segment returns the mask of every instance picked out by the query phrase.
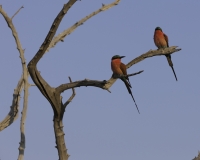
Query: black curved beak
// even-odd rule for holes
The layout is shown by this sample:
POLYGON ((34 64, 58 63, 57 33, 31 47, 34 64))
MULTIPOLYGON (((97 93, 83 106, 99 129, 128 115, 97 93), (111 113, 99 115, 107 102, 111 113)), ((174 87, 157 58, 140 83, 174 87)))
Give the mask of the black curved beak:
POLYGON ((120 56, 120 59, 124 58, 126 56, 120 56))

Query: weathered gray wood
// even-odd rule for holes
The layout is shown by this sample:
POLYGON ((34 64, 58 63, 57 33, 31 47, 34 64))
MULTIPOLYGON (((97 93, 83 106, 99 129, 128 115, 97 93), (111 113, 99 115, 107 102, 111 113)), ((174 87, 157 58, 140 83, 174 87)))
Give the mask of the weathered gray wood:
POLYGON ((191 160, 200 160, 200 150, 198 153, 198 156, 191 160))
POLYGON ((23 7, 22 7, 10 18, 3 9, 1 5, 0 8, 0 12, 3 16, 8 25, 8 26, 11 30, 20 55, 21 62, 23 71, 23 74, 20 80, 19 81, 17 88, 15 90, 16 94, 15 92, 15 98, 17 102, 13 107, 14 108, 10 111, 17 111, 17 113, 13 114, 14 116, 15 117, 11 116, 9 117, 11 121, 10 120, 9 126, 17 117, 17 115, 19 108, 19 99, 18 97, 22 89, 22 84, 24 88, 24 94, 23 109, 21 113, 22 113, 20 125, 21 139, 20 141, 19 152, 18 160, 22 160, 24 159, 25 141, 25 130, 24 125, 25 127, 26 116, 28 104, 28 91, 29 87, 28 78, 28 72, 24 55, 24 50, 23 50, 19 39, 18 34, 13 23, 12 24, 12 20, 14 17, 23 7))

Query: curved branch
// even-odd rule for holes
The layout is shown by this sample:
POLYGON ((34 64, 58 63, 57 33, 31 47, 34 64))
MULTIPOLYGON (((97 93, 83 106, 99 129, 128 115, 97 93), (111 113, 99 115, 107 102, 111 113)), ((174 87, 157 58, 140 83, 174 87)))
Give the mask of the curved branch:
MULTIPOLYGON (((126 65, 127 68, 129 68, 133 65, 140 62, 145 59, 148 58, 155 56, 159 56, 163 55, 172 54, 181 50, 182 49, 177 48, 177 46, 173 46, 168 48, 157 50, 150 50, 147 52, 137 57, 131 61, 127 64, 126 65)), ((104 87, 104 88, 108 89, 114 84, 117 79, 115 79, 111 77, 107 82, 104 87)))
MULTIPOLYGON (((71 83, 63 84, 57 87, 56 89, 58 92, 62 92, 68 89, 84 86, 91 86, 96 87, 107 90, 110 92, 109 89, 115 82, 117 79, 115 78, 120 78, 120 76, 118 75, 114 75, 114 79, 112 75, 109 80, 105 81, 107 80, 102 81, 92 80, 85 79, 85 80, 78 81, 71 83)), ((133 65, 140 62, 141 61, 147 58, 149 58, 155 56, 165 55, 180 51, 182 49, 177 49, 177 46, 173 46, 168 48, 160 50, 151 50, 143 54, 138 57, 137 57, 131 61, 125 66, 128 68, 129 68, 133 65)), ((144 71, 139 71, 139 72, 131 74, 127 75, 129 76, 132 76, 138 74, 139 74, 144 71)))
POLYGON ((12 104, 10 108, 10 111, 6 117, 0 122, 0 131, 4 130, 7 127, 13 123, 18 117, 19 105, 20 99, 20 95, 23 85, 23 75, 22 75, 15 89, 14 90, 12 104))
MULTIPOLYGON (((9 17, 3 9, 1 5, 0 7, 0 12, 4 18, 8 25, 8 26, 11 30, 17 46, 18 52, 19 50, 22 65, 23 69, 23 74, 21 78, 18 83, 18 88, 15 89, 14 95, 18 95, 19 95, 22 89, 22 83, 23 85, 25 78, 27 82, 28 78, 26 64, 24 56, 24 52, 21 45, 20 40, 19 40, 17 32, 12 22, 12 19, 10 18, 9 17)), ((10 117, 9 123, 10 123, 9 125, 13 123, 17 118, 18 113, 14 113, 16 114, 12 114, 14 115, 10 117), (12 117, 15 115, 17 117, 12 117)), ((16 110, 14 111, 18 112, 18 109, 10 109, 13 111, 16 110)), ((9 117, 8 116, 4 119, 7 119, 7 122, 9 117)), ((24 108, 25 107, 26 109, 26 106, 22 107, 24 108)), ((18 104, 16 104, 17 106, 18 108, 18 104)), ((14 108, 16 107, 12 107, 10 108, 14 108)), ((0 129, 3 130, 3 129, 4 128, 0 129)), ((13 96, 15 97, 17 96, 13 96)), ((14 99, 13 100, 14 102, 14 99)))
MULTIPOLYGON (((19 39, 18 34, 13 23, 12 24, 12 19, 20 10, 23 6, 14 14, 12 18, 9 18, 8 16, 2 8, 2 6, 0 6, 0 13, 2 14, 8 25, 8 26, 11 30, 17 46, 17 48, 19 52, 22 65, 23 71, 23 76, 20 80, 20 84, 21 83, 23 82, 24 86, 24 96, 23 107, 21 120, 20 127, 21 135, 21 139, 19 149, 19 153, 18 160, 22 160, 24 156, 25 144, 25 127, 24 129, 25 123, 27 110, 28 104, 28 91, 29 87, 28 80, 28 71, 26 65, 26 63, 24 55, 24 50, 23 50, 19 39)), ((21 91, 21 86, 19 90, 21 91)))
POLYGON ((60 12, 55 19, 50 29, 50 30, 45 39, 39 50, 30 62, 29 61, 28 68, 31 77, 35 84, 41 92, 50 103, 54 112, 54 119, 53 117, 54 127, 55 137, 57 146, 56 147, 58 151, 59 157, 60 160, 67 160, 69 156, 67 152, 67 151, 64 139, 64 134, 63 129, 62 118, 64 114, 64 108, 65 108, 61 102, 61 98, 60 93, 59 93, 52 87, 47 83, 39 73, 36 66, 40 59, 41 59, 53 38, 56 32, 58 27, 64 16, 71 7, 77 0, 69 0, 68 4, 64 4, 64 5, 60 12))
POLYGON ((47 53, 50 49, 50 48, 54 47, 59 41, 64 41, 64 39, 67 35, 71 34, 74 30, 85 22, 92 17, 103 11, 107 10, 118 4, 120 1, 121 0, 116 0, 112 3, 107 5, 101 5, 103 6, 99 9, 90 14, 83 18, 79 21, 74 24, 74 25, 69 28, 65 30, 61 33, 59 34, 55 37, 53 39, 46 51, 47 53))
MULTIPOLYGON (((90 86, 97 87, 103 89, 108 90, 106 91, 110 92, 108 87, 107 89, 105 86, 108 82, 109 84, 109 82, 105 80, 101 81, 95 80, 84 79, 86 80, 82 80, 74 82, 63 84, 57 87, 56 90, 58 92, 65 92, 63 91, 73 88, 71 89, 78 87, 87 86, 85 87, 90 86)), ((112 75, 113 79, 119 78, 122 77, 128 77, 136 75, 141 73, 144 71, 140 71, 135 73, 129 74, 127 76, 121 75, 112 75)))
MULTIPOLYGON (((107 80, 102 81, 92 80, 87 79, 70 83, 63 84, 57 87, 56 90, 58 92, 64 92, 66 90, 73 88, 85 86, 91 86, 100 88, 106 90, 110 92, 109 89, 115 82, 117 79, 115 78, 119 78, 122 76, 118 75, 114 75, 114 79, 113 76, 113 74, 110 79, 106 81, 107 80)), ((128 68, 129 68, 133 65, 140 62, 141 61, 147 58, 149 58, 155 56, 159 56, 163 55, 172 54, 172 53, 180 51, 182 49, 177 48, 177 46, 173 46, 168 48, 160 50, 151 50, 137 57, 131 61, 125 66, 128 68)), ((128 77, 133 76, 137 74, 139 74, 143 72, 144 71, 139 71, 139 72, 127 75, 128 77)))
POLYGON ((60 113, 60 109, 52 106, 58 106, 60 103, 60 95, 54 93, 54 89, 45 81, 39 73, 36 66, 40 59, 41 59, 53 38, 56 32, 58 27, 64 16, 71 7, 77 0, 70 0, 66 5, 65 3, 62 9, 55 19, 50 29, 50 30, 45 39, 39 50, 30 62, 29 61, 28 68, 29 72, 32 79, 38 88, 41 92, 46 98, 49 101, 53 108, 55 114, 56 113, 58 116, 60 113))
POLYGON ((55 106, 59 106, 60 102, 60 95, 62 91, 61 91, 57 89, 56 90, 49 85, 42 77, 39 73, 36 66, 39 61, 47 50, 48 49, 55 45, 58 41, 60 41, 66 36, 73 31, 84 22, 93 16, 97 14, 102 11, 106 10, 116 5, 120 2, 120 0, 116 0, 112 3, 107 5, 103 5, 100 9, 94 12, 88 16, 84 18, 80 21, 78 22, 70 28, 63 33, 58 36, 52 40, 60 23, 62 19, 69 9, 76 1, 77 0, 71 0, 66 4, 65 4, 63 8, 57 16, 54 21, 52 26, 51 27, 49 32, 39 50, 30 62, 29 61, 28 68, 29 72, 32 79, 38 88, 41 92, 51 104, 54 111, 57 115, 60 115, 60 108, 55 107, 55 106))
MULTIPOLYGON (((67 106, 73 99, 75 96, 76 95, 75 90, 76 89, 72 88, 72 94, 70 98, 63 104, 62 102, 62 106, 64 106, 60 109, 62 109, 61 114, 61 119, 63 119, 64 113, 67 106)), ((69 78, 69 79, 72 84, 72 81, 70 77, 69 78)), ((61 98, 62 100, 62 97, 61 98)))
MULTIPOLYGON (((18 36, 17 32, 12 22, 12 19, 10 18, 9 17, 6 13, 2 8, 2 6, 0 6, 0 12, 4 18, 8 25, 8 26, 11 30, 14 38, 15 38, 15 43, 16 41, 17 48, 20 54, 21 57, 23 54, 24 53, 19 39, 18 36)), ((24 62, 21 58, 22 63, 24 63, 24 62)))
POLYGON ((128 68, 129 68, 133 65, 140 62, 141 61, 147 58, 149 58, 155 56, 159 56, 164 55, 171 54, 175 52, 177 52, 181 50, 180 48, 176 48, 179 46, 171 46, 171 47, 163 49, 155 50, 150 50, 147 52, 134 59, 125 66, 128 68))
POLYGON ((64 92, 66 90, 73 88, 85 86, 85 87, 90 86, 97 87, 99 88, 108 90, 108 89, 104 87, 107 82, 106 80, 102 81, 94 80, 85 79, 85 80, 76 81, 71 83, 62 84, 56 88, 56 91, 60 93, 64 92))
MULTIPOLYGON (((65 107, 64 110, 68 104, 72 101, 75 96, 76 95, 75 90, 76 89, 72 88, 72 93, 71 97, 62 105, 65 107)), ((69 77, 70 82, 72 83, 71 77, 69 77)))

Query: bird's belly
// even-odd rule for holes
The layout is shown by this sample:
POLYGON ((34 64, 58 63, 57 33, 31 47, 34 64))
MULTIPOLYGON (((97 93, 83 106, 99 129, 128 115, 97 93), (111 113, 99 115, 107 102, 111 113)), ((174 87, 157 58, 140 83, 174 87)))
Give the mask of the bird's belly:
POLYGON ((156 46, 159 48, 166 48, 167 46, 166 40, 163 38, 156 38, 155 41, 156 46))

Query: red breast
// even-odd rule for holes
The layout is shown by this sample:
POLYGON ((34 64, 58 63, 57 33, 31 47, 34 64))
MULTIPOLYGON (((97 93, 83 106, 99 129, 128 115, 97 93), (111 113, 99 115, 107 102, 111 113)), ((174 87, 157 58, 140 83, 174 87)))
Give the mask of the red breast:
POLYGON ((159 48, 167 47, 167 43, 165 39, 164 34, 161 30, 156 30, 154 33, 154 41, 155 45, 159 48))
POLYGON ((114 73, 118 74, 122 74, 122 72, 120 68, 121 60, 122 59, 115 59, 111 61, 111 68, 113 72, 114 73))

